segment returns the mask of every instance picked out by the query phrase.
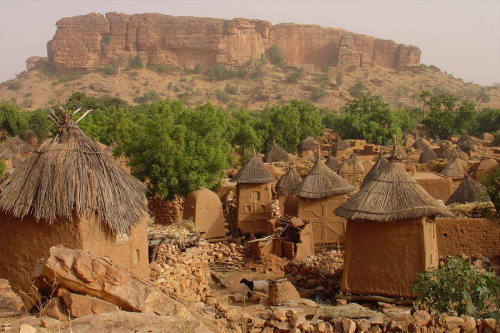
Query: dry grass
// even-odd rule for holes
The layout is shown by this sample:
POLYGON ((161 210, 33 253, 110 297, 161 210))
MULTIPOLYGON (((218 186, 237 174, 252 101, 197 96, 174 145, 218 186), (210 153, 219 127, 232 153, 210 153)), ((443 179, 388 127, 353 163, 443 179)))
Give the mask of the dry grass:
POLYGON ((99 145, 84 134, 66 112, 61 109, 59 113, 57 134, 51 139, 46 140, 31 156, 27 161, 4 179, 0 185, 0 208, 19 219, 31 215, 37 220, 43 220, 52 224, 56 219, 73 220, 75 216, 98 216, 108 229, 115 234, 129 233, 131 227, 139 221, 147 210, 144 185, 139 181, 124 171, 115 163, 110 155, 103 152, 99 145))

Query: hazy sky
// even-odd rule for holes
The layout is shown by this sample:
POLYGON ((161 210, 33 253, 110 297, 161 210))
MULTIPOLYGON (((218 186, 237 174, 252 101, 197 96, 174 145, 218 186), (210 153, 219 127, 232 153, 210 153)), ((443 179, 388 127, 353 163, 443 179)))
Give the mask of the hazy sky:
POLYGON ((327 27, 336 27, 381 38, 418 46, 422 51, 421 63, 434 65, 465 80, 485 84, 500 82, 500 0, 449 1, 429 0, 412 1, 408 0, 363 1, 359 0, 341 1, 325 0, 157 0, 104 1, 38 0, 0 0, 0 43, 1 47, 0 82, 13 78, 18 73, 25 69, 25 59, 33 55, 46 56, 46 43, 54 36, 56 21, 63 17, 99 12, 104 13, 110 11, 122 12, 131 14, 156 12, 173 15, 227 18, 242 17, 269 20, 272 24, 287 22, 317 24, 327 27))

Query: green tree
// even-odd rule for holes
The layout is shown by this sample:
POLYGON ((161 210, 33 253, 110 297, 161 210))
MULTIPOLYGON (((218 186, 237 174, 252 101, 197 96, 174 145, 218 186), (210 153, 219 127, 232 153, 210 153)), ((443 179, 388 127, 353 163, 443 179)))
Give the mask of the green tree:
POLYGON ((348 103, 343 109, 344 113, 340 116, 332 119, 333 129, 339 133, 341 137, 351 139, 364 139, 372 143, 387 145, 392 143, 392 139, 394 135, 401 137, 403 129, 407 130, 415 125, 410 116, 404 111, 393 111, 388 104, 383 101, 380 96, 362 95, 360 97, 348 103))
MULTIPOLYGON (((495 206, 497 216, 500 216, 500 167, 497 167, 495 171, 491 173, 488 173, 482 177, 481 181, 486 187, 488 191, 488 195, 495 206)), ((497 134, 500 135, 500 133, 497 134)))
POLYGON ((500 109, 485 108, 480 111, 478 111, 476 115, 477 121, 477 125, 478 127, 474 134, 479 135, 485 132, 493 133, 500 130, 500 109))
POLYGON ((28 127, 28 123, 25 115, 19 112, 16 106, 11 104, 0 104, 0 127, 6 131, 8 135, 12 136, 19 135, 23 135, 28 127))
POLYGON ((277 45, 273 45, 268 51, 267 53, 269 60, 270 63, 274 65, 281 66, 285 64, 285 61, 278 46, 277 45))
POLYGON ((348 90, 351 96, 355 98, 357 98, 366 92, 366 88, 365 84, 361 81, 360 81, 355 84, 356 85, 351 86, 348 90))
POLYGON ((341 86, 343 82, 343 72, 338 72, 336 76, 336 82, 337 86, 341 86))
POLYGON ((460 315, 464 314, 476 317, 485 313, 496 306, 500 306, 500 280, 493 272, 489 271, 484 272, 477 268, 468 261, 462 258, 457 258, 451 257, 438 269, 434 268, 430 268, 424 272, 417 274, 415 282, 413 286, 413 292, 417 297, 415 303, 415 307, 433 312, 460 315))

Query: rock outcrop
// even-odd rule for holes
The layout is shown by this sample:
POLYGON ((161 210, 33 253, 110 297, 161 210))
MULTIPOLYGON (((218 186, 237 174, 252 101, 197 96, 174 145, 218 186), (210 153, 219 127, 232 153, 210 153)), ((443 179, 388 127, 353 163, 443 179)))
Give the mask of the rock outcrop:
POLYGON ((240 66, 249 60, 261 58, 273 45, 278 46, 286 62, 291 65, 303 65, 307 64, 337 66, 362 66, 373 64, 392 68, 399 67, 410 67, 419 65, 421 51, 417 47, 400 44, 390 40, 384 40, 365 35, 355 34, 342 29, 321 27, 317 25, 280 24, 274 25, 266 21, 240 18, 229 20, 209 18, 179 17, 160 14, 138 14, 130 15, 112 12, 105 15, 93 13, 87 15, 65 18, 58 21, 56 34, 48 44, 49 63, 60 72, 94 69, 105 66, 119 57, 129 62, 136 56, 145 64, 168 64, 189 67, 199 64, 204 68, 217 63, 240 66))

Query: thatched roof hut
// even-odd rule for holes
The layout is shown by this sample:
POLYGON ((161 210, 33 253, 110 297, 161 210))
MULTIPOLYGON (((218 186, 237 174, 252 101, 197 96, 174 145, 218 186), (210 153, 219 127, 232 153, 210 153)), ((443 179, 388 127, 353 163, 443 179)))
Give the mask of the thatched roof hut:
POLYGON ((342 163, 339 169, 339 174, 342 176, 364 175, 365 173, 364 167, 362 165, 357 159, 355 153, 353 153, 349 158, 342 162, 342 163))
POLYGON ((278 181, 276 185, 276 189, 278 194, 285 195, 292 194, 293 192, 301 182, 302 178, 295 168, 295 164, 288 169, 286 174, 281 177, 278 181))
POLYGON ((457 145, 460 149, 462 149, 465 153, 469 154, 473 151, 475 150, 475 143, 473 139, 467 134, 463 134, 459 139, 457 145))
POLYGON ((289 158, 287 152, 276 144, 276 143, 273 139, 273 144, 270 149, 265 155, 264 158, 264 162, 267 163, 279 162, 280 161, 287 162, 289 158))
POLYGON ((270 183, 274 182, 274 178, 263 163, 260 157, 255 153, 252 157, 240 170, 231 180, 231 182, 235 182, 239 184, 263 184, 270 183))
POLYGON ((425 147, 422 153, 419 158, 419 163, 426 163, 431 161, 437 159, 437 155, 436 154, 430 147, 431 146, 426 146, 428 147, 425 147))
POLYGON ((360 187, 362 187, 378 175, 378 174, 382 168, 382 167, 388 163, 388 160, 383 156, 382 149, 376 162, 369 171, 364 178, 362 183, 361 183, 360 187))
POLYGON ((74 215, 81 216, 96 216, 115 234, 128 234, 132 226, 139 222, 147 210, 145 187, 140 181, 125 172, 115 164, 108 154, 104 153, 98 144, 88 137, 83 132, 64 110, 60 109, 60 116, 57 120, 57 134, 51 139, 47 139, 28 159, 0 183, 0 209, 8 214, 20 219, 26 216, 33 216, 37 221, 44 220, 51 224, 57 219, 73 220, 74 215))
POLYGON ((416 149, 424 150, 425 148, 430 146, 430 143, 428 141, 421 137, 418 137, 415 142, 413 146, 416 149))
POLYGON ((446 204, 459 203, 466 203, 473 202, 488 201, 490 200, 487 193, 487 188, 479 182, 475 180, 469 175, 463 180, 459 186, 451 196, 448 200, 446 204))
POLYGON ((431 196, 412 178, 407 173, 404 166, 401 162, 401 158, 397 156, 397 149, 394 147, 390 162, 382 166, 376 176, 362 187, 359 191, 346 202, 336 209, 335 213, 340 216, 353 220, 393 221, 418 218, 438 214, 436 213, 446 212, 446 207, 442 206, 431 196))
POLYGON ((440 154, 440 158, 445 159, 451 159, 458 158, 458 153, 456 148, 448 146, 444 147, 440 154))
POLYGON ((310 199, 319 199, 328 197, 333 195, 351 193, 355 188, 347 182, 341 177, 325 165, 320 156, 321 155, 318 151, 318 156, 315 164, 308 174, 303 179, 299 186, 295 189, 294 194, 300 197, 310 199))
POLYGON ((330 168, 332 171, 337 172, 340 168, 341 163, 332 155, 330 153, 329 155, 326 162, 326 166, 330 168))
POLYGON ((464 167, 463 163, 459 158, 455 158, 450 162, 448 163, 440 173, 443 176, 452 178, 453 180, 457 180, 464 179, 466 176, 466 171, 464 167))
POLYGON ((33 151, 33 148, 17 136, 13 137, 8 137, 1 143, 0 144, 0 151, 4 151, 7 147, 8 148, 13 152, 16 154, 25 154, 33 151))
POLYGON ((304 139, 298 144, 297 148, 299 152, 306 150, 314 150, 317 148, 318 144, 318 143, 314 137, 310 136, 309 136, 304 139))
POLYGON ((331 152, 334 153, 338 151, 346 150, 347 149, 351 147, 351 145, 346 141, 339 138, 332 146, 331 148, 331 152))

